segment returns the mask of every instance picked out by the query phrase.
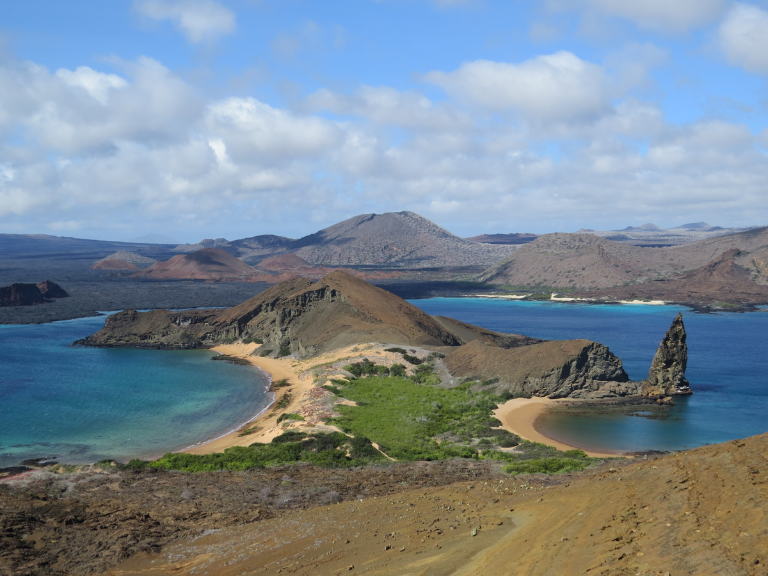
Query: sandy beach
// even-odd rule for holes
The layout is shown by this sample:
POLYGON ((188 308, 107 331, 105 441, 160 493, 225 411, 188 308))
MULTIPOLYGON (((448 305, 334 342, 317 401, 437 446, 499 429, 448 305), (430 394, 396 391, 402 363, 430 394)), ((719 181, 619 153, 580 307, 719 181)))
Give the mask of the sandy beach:
MULTIPOLYGON (((563 451, 581 447, 566 444, 545 436, 535 428, 535 422, 545 412, 548 407, 563 401, 540 397, 535 397, 528 399, 522 398, 512 399, 500 406, 493 414, 502 422, 503 428, 527 440, 549 445, 563 451)), ((599 452, 583 449, 588 455, 594 457, 615 457, 624 455, 619 452, 599 452)))

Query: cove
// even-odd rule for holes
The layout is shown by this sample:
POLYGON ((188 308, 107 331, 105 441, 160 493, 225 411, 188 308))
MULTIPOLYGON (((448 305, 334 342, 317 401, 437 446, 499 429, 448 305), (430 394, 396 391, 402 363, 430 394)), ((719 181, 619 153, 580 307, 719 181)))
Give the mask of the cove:
POLYGON ((71 343, 103 328, 105 317, 101 316, 39 325, 0 325, 0 467, 17 465, 22 459, 55 457, 62 463, 87 463, 109 458, 125 461, 135 458, 155 457, 223 435, 249 420, 268 406, 271 399, 268 376, 256 368, 212 361, 213 351, 167 351, 73 347, 71 343))
POLYGON ((509 332, 547 339, 585 338, 603 343, 622 359, 630 378, 638 380, 646 377, 655 351, 677 313, 683 312, 689 352, 687 376, 694 394, 687 398, 677 398, 668 418, 663 420, 617 415, 574 416, 570 415, 545 415, 536 422, 542 433, 566 443, 596 450, 679 450, 746 437, 768 431, 768 312, 699 314, 679 306, 615 305, 595 305, 541 302, 509 301, 475 298, 435 298, 409 301, 431 315, 444 315, 501 332, 509 332))

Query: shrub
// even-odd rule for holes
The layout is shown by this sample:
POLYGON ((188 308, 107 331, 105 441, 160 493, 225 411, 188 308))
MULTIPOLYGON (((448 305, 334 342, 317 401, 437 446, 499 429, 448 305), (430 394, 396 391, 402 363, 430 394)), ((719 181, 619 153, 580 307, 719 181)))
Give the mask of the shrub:
POLYGON ((285 413, 278 417, 277 422, 278 423, 283 422, 281 421, 287 420, 304 421, 305 419, 301 416, 299 414, 291 413, 285 413))
POLYGON ((420 365, 423 361, 423 360, 415 356, 405 353, 402 354, 402 355, 404 359, 408 362, 413 365, 420 365))
POLYGON ((512 463, 504 467, 504 471, 513 475, 520 474, 524 474, 543 473, 548 474, 563 473, 581 471, 588 466, 589 462, 568 458, 546 458, 542 459, 529 460, 512 463))
POLYGON ((282 357, 289 356, 291 353, 290 347, 286 346, 281 346, 278 353, 278 357, 282 357))
POLYGON ((404 365, 400 364, 393 364, 390 368, 390 376, 395 377, 406 377, 406 370, 404 365))
POLYGON ((406 354, 407 352, 405 349, 397 347, 392 347, 394 348, 388 348, 384 350, 387 352, 391 352, 395 353, 406 354))

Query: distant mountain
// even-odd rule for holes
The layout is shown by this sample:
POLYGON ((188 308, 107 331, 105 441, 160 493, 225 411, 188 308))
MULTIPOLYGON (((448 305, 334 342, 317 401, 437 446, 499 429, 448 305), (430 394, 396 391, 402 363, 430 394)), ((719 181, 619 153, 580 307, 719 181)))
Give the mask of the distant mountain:
POLYGON ((673 228, 663 229, 654 224, 649 223, 636 227, 630 226, 620 230, 598 231, 590 229, 582 229, 577 233, 588 233, 615 241, 633 245, 659 247, 685 244, 713 237, 743 232, 759 228, 758 226, 734 228, 725 228, 718 226, 712 226, 704 222, 684 224, 673 228))
POLYGON ((528 233, 512 233, 504 234, 499 233, 495 234, 487 234, 466 238, 464 239, 474 242, 489 244, 497 244, 516 245, 528 243, 536 239, 539 235, 528 233))
POLYGON ((278 236, 265 235, 230 242, 228 246, 236 248, 238 256, 248 263, 255 263, 268 256, 293 253, 310 263, 331 266, 345 266, 430 267, 490 265, 515 251, 515 246, 481 244, 460 238, 413 212, 398 212, 381 214, 367 214, 354 217, 297 240, 278 236))
POLYGON ((768 282, 768 227, 739 233, 720 236, 669 248, 650 248, 635 246, 584 233, 558 233, 545 235, 522 247, 508 259, 490 268, 480 276, 480 280, 495 284, 591 289, 611 287, 628 283, 639 283, 676 276, 706 265, 726 251, 736 248, 740 251, 735 261, 762 283, 768 282))
POLYGON ((124 242, 131 243, 156 244, 165 244, 169 245, 178 244, 178 241, 166 235, 162 234, 148 234, 142 236, 127 240, 124 242))

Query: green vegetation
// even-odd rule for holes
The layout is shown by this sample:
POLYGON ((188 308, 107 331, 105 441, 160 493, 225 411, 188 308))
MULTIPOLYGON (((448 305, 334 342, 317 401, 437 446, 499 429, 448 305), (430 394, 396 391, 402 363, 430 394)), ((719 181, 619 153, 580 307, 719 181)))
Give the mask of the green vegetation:
POLYGON ((273 408, 273 412, 279 410, 286 408, 290 403, 292 399, 292 395, 290 391, 286 391, 279 401, 275 404, 273 408))
POLYGON ((285 413, 281 415, 277 418, 277 423, 281 423, 285 420, 304 421, 305 420, 301 415, 293 413, 285 413))
MULTIPOLYGON (((342 416, 330 421, 348 433, 369 438, 378 444, 387 455, 398 460, 432 460, 456 457, 477 458, 479 453, 472 445, 475 439, 487 438, 494 444, 515 446, 521 439, 506 431, 493 428, 501 424, 490 413, 496 408, 495 397, 487 394, 472 393, 465 387, 446 389, 400 377, 368 377, 347 382, 340 395, 356 402, 357 406, 336 406, 342 416)), ((427 377, 436 377, 430 370, 427 377)))
POLYGON ((247 338, 243 338, 242 342, 245 344, 255 343, 260 345, 264 343, 263 339, 254 337, 245 337, 247 338))
POLYGON ((395 353, 406 354, 407 350, 397 347, 391 347, 393 348, 388 348, 383 351, 395 353))
POLYGON ((195 455, 183 453, 170 453, 155 461, 134 460, 124 465, 117 464, 119 468, 139 471, 156 469, 177 470, 185 472, 197 472, 221 470, 245 470, 298 462, 307 462, 320 466, 331 468, 359 466, 385 460, 367 438, 361 437, 350 438, 342 433, 318 433, 312 434, 291 430, 277 437, 269 444, 256 443, 246 447, 232 447, 223 452, 205 455, 195 455))
POLYGON ((289 356, 291 353, 290 347, 286 346, 281 346, 278 353, 277 357, 282 357, 289 356))
POLYGON ((282 379, 272 383, 272 388, 281 388, 290 386, 290 384, 287 379, 282 379))

